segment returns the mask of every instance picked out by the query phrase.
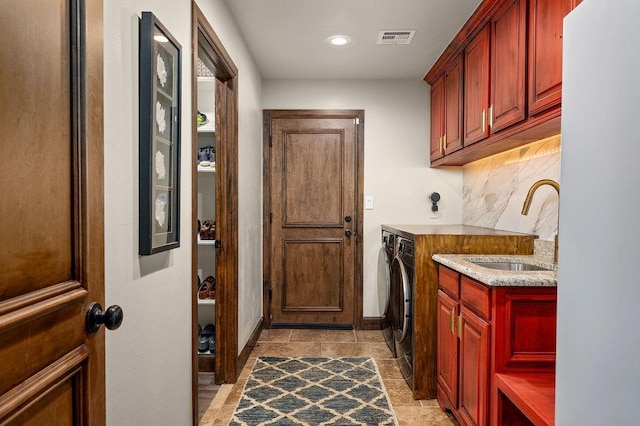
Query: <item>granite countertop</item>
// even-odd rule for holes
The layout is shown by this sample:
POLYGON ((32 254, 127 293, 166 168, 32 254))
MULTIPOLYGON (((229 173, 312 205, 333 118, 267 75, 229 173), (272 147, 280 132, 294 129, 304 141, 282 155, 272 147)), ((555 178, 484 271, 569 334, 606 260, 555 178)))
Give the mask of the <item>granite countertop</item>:
POLYGON ((557 265, 541 257, 530 255, 483 255, 461 254, 436 254, 432 256, 433 260, 458 272, 489 286, 524 286, 557 287, 557 265), (491 269, 472 263, 472 261, 479 262, 519 262, 554 269, 550 271, 510 271, 491 269))

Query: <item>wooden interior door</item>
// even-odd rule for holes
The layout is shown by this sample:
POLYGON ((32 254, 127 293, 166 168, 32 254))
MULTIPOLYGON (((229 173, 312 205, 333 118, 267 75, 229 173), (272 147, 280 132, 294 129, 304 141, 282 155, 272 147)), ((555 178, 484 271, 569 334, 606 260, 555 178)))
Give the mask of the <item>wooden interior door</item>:
POLYGON ((104 327, 93 335, 85 331, 85 314, 93 301, 103 303, 104 289, 103 200, 103 94, 102 64, 103 56, 102 1, 3 0, 0 4, 0 100, 1 158, 3 170, 0 179, 0 368, 0 425, 59 425, 84 424, 99 425, 105 423, 104 380, 104 327))
POLYGON ((193 350, 192 379, 192 423, 198 424, 198 371, 215 371, 215 383, 235 383, 240 373, 238 366, 245 364, 239 360, 238 340, 238 136, 237 102, 238 84, 238 70, 219 38, 196 3, 192 1, 192 115, 194 120, 192 130, 192 156, 194 160, 192 170, 192 226, 194 237, 192 241, 192 346, 193 350), (215 315, 216 350, 214 356, 199 356, 197 349, 198 343, 198 301, 197 288, 198 266, 197 225, 198 179, 197 172, 198 135, 195 120, 197 109, 197 80, 198 58, 203 61, 215 76, 215 171, 215 203, 216 234, 215 273, 216 282, 215 315))
POLYGON ((270 246, 271 326, 285 326, 294 324, 328 326, 352 326, 354 322, 354 290, 357 228, 356 187, 357 116, 341 116, 327 112, 305 116, 296 115, 272 118, 270 122, 271 130, 269 153, 270 199, 271 210, 269 216, 271 231, 270 246))

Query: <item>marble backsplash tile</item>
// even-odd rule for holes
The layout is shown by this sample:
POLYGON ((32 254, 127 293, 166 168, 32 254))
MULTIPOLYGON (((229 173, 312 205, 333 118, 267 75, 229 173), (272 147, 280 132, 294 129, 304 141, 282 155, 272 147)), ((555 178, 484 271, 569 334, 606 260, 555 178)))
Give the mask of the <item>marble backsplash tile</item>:
POLYGON ((545 240, 553 240, 557 231, 558 219, 558 197, 554 189, 547 185, 540 187, 535 194, 527 217, 521 214, 522 207, 528 191, 532 184, 541 179, 552 179, 560 184, 560 134, 509 152, 471 163, 463 167, 463 224, 534 234, 545 240))

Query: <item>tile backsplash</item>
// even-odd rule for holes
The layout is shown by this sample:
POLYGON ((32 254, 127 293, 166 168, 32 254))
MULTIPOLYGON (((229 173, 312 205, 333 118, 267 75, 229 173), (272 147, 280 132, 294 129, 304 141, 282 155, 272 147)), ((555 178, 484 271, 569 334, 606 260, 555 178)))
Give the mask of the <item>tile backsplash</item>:
POLYGON ((525 216, 520 213, 529 188, 539 179, 552 179, 560 184, 560 160, 561 136, 557 135, 511 151, 471 163, 463 167, 463 224, 534 234, 545 240, 553 240, 558 228, 558 208, 559 200, 555 190, 550 186, 546 185, 539 188, 534 195, 529 214, 525 216))

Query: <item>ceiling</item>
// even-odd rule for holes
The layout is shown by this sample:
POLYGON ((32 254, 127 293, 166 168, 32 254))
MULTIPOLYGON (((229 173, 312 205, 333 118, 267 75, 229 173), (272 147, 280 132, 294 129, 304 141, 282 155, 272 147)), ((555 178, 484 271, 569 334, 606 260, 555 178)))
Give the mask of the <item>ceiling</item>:
POLYGON ((232 13, 261 74, 264 79, 422 79, 426 73, 479 4, 481 0, 224 0, 232 13), (417 30, 410 45, 376 45, 380 30, 417 30), (324 41, 330 36, 336 34, 349 35, 354 41, 349 47, 331 47, 324 41))

